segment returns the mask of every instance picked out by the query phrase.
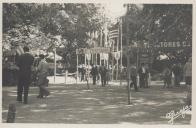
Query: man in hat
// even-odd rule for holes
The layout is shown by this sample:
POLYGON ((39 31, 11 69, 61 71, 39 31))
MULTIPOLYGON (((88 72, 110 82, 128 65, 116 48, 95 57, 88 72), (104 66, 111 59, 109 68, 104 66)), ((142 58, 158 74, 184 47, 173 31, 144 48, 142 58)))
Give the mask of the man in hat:
POLYGON ((23 54, 18 57, 17 64, 19 68, 19 82, 17 88, 17 101, 22 102, 22 94, 24 91, 24 102, 22 103, 27 104, 28 102, 28 96, 29 86, 31 82, 31 67, 33 63, 34 59, 34 57, 29 53, 29 49, 26 45, 23 49, 24 50, 24 54, 23 54))

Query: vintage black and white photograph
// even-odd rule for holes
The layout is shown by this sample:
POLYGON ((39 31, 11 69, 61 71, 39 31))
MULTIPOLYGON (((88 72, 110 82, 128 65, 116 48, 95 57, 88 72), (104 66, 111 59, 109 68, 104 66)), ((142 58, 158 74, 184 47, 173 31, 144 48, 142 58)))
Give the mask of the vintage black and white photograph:
POLYGON ((18 3, 16 2, 2 3, 2 123, 48 123, 52 124, 56 123, 67 124, 125 124, 148 125, 191 125, 192 115, 192 54, 193 4, 172 4, 164 3, 160 4, 152 3, 148 4, 144 3, 131 3, 109 1, 105 3, 57 3, 18 3))

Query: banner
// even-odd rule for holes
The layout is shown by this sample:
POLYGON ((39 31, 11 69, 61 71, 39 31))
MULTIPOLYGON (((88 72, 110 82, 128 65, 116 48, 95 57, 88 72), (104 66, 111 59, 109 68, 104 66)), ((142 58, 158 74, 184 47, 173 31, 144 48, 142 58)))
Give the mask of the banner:
POLYGON ((109 55, 106 53, 100 53, 100 59, 103 60, 108 60, 109 55))
POLYGON ((120 56, 121 52, 119 51, 117 52, 112 52, 112 56, 117 60, 121 59, 120 58, 120 56))
POLYGON ((110 48, 98 47, 94 47, 96 48, 92 48, 90 49, 84 48, 76 49, 76 54, 90 54, 103 53, 110 53, 110 48))

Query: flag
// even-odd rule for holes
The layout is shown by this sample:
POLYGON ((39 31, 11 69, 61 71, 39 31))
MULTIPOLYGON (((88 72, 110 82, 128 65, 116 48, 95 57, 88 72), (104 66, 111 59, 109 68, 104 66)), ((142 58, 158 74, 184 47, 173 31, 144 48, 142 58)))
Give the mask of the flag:
POLYGON ((119 37, 119 32, 118 28, 110 31, 109 32, 109 36, 108 34, 109 38, 109 39, 113 39, 119 37))
POLYGON ((109 39, 108 44, 109 42, 109 46, 112 46, 113 50, 113 51, 117 51, 121 48, 121 44, 119 43, 123 43, 121 41, 121 35, 122 37, 121 33, 121 29, 120 24, 121 26, 120 22, 116 23, 109 31, 108 37, 109 39))
POLYGON ((113 39, 119 37, 120 35, 119 29, 120 25, 119 21, 118 23, 117 23, 109 30, 109 34, 108 35, 109 39, 113 39))

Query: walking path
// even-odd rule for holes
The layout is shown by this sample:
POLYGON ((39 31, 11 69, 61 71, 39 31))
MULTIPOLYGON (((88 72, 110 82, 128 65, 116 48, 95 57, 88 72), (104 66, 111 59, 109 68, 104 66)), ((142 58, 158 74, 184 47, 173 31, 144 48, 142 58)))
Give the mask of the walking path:
MULTIPOLYGON (((165 118, 165 114, 173 110, 178 111, 185 106, 186 91, 186 87, 176 87, 168 89, 162 89, 162 82, 152 82, 153 84, 150 88, 142 89, 138 92, 131 91, 131 105, 127 105, 127 91, 125 85, 119 86, 115 86, 111 84, 105 87, 101 87, 100 85, 90 85, 90 89, 88 91, 86 84, 71 84, 67 85, 63 84, 49 84, 49 90, 51 91, 51 95, 44 99, 37 99, 38 89, 37 87, 31 87, 29 94, 29 104, 27 105, 22 104, 16 102, 16 87, 3 87, 3 103, 2 113, 3 122, 6 122, 8 107, 10 103, 15 103, 17 111, 15 123, 51 123, 82 124, 120 124, 124 123, 139 124, 168 124, 168 119, 165 118)), ((174 124, 190 124, 191 114, 185 116, 185 118, 180 117, 176 119, 174 124)))

